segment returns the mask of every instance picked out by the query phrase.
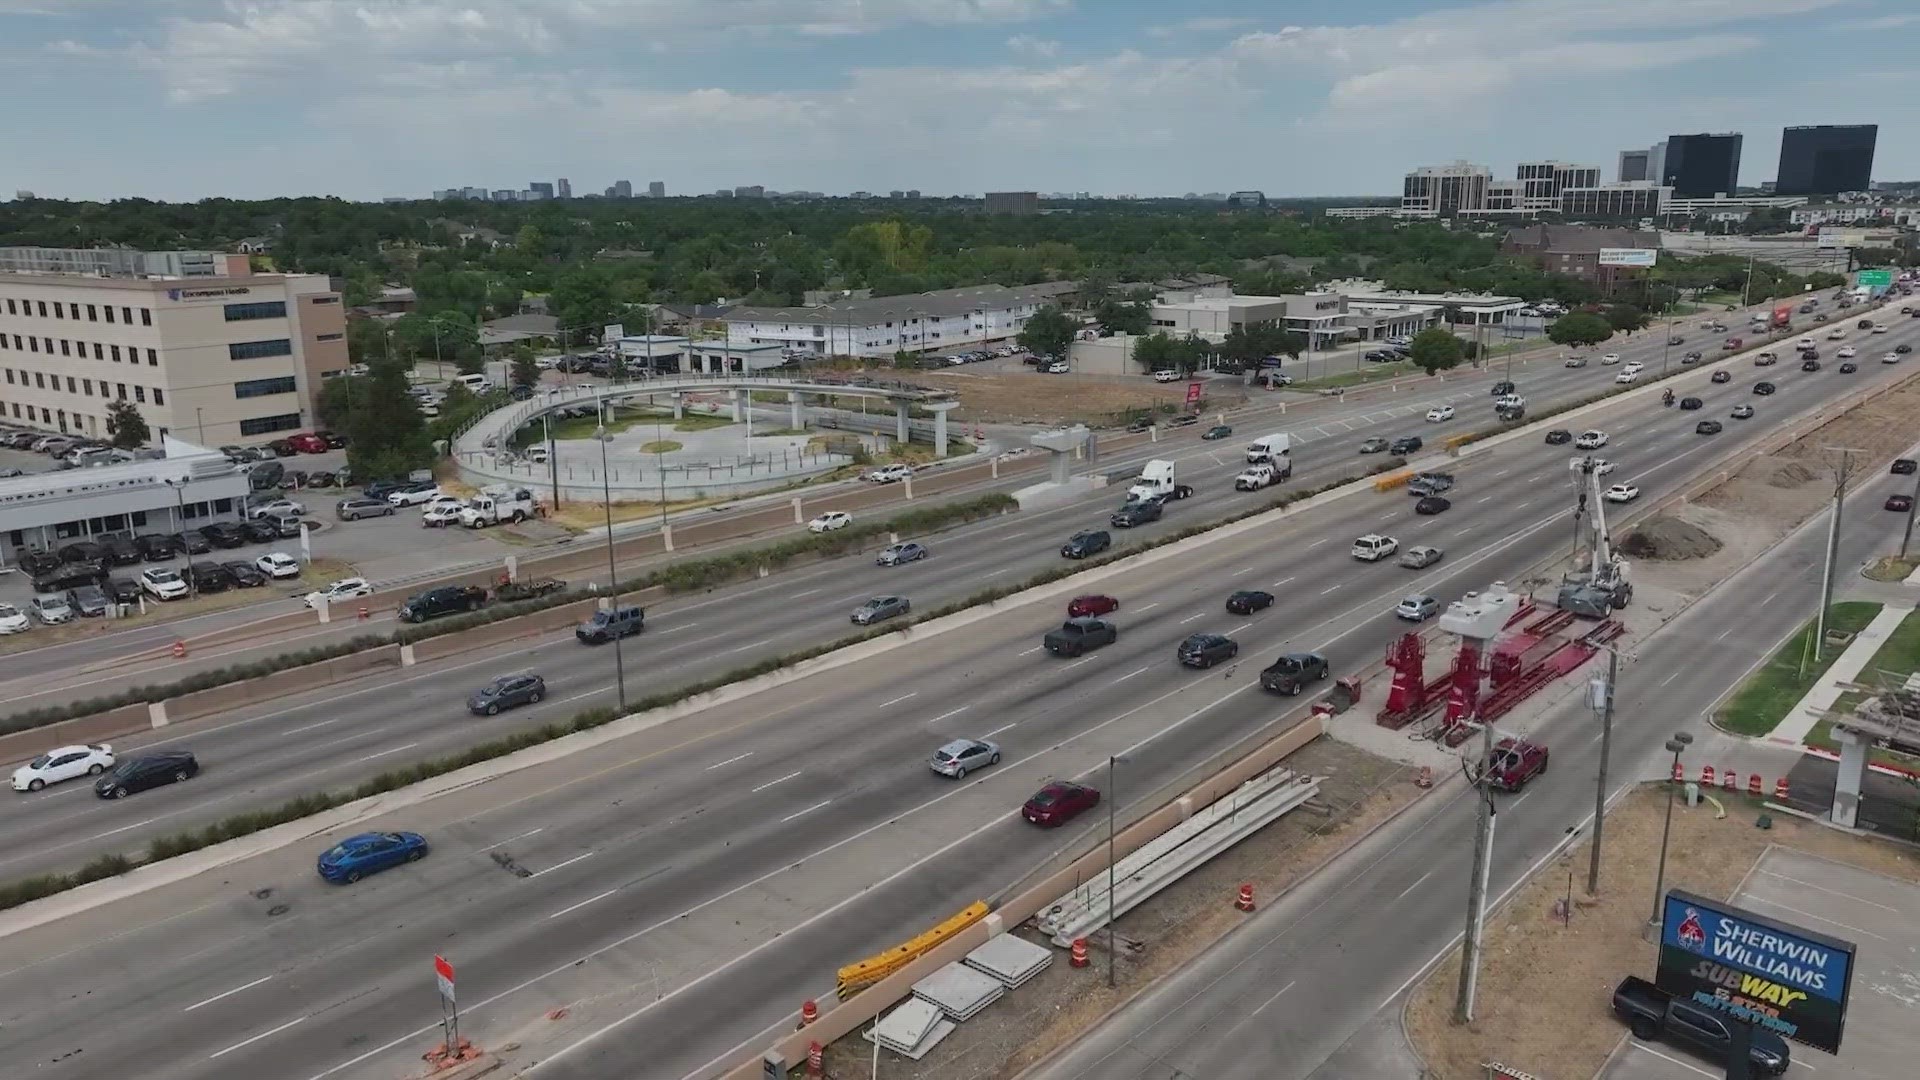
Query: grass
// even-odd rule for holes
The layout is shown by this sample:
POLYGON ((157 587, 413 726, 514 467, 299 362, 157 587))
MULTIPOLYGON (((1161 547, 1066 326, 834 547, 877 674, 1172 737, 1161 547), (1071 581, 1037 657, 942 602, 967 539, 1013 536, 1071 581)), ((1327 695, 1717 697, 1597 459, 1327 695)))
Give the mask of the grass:
POLYGON ((683 449, 683 444, 673 440, 657 440, 644 443, 638 448, 640 452, 650 454, 662 454, 683 449))
POLYGON ((1920 568, 1920 556, 1911 556, 1904 558, 1893 556, 1877 558, 1862 574, 1869 579, 1882 582, 1896 582, 1905 580, 1916 568, 1920 568))
POLYGON ((1485 354, 1487 358, 1501 357, 1554 348, 1556 344, 1543 335, 1514 341, 1490 344, 1485 354))
POLYGON ((1358 370, 1338 373, 1321 377, 1296 381, 1286 388, 1295 391, 1311 391, 1365 385, 1417 373, 1421 370, 1402 360, 1401 362, 1370 364, 1358 370))
MULTIPOLYGON (((1880 672, 1902 678, 1920 669, 1920 610, 1907 615, 1870 659, 1859 679, 1870 685, 1880 681, 1880 672)), ((1838 753, 1840 747, 1832 738, 1832 721, 1823 718, 1816 724, 1807 741, 1809 745, 1838 753)), ((1920 763, 1912 756, 1875 747, 1869 756, 1875 762, 1913 768, 1920 763)), ((1848 691, 1837 700, 1831 711, 1835 713, 1849 713, 1870 695, 1861 691, 1848 691)))
POLYGON ((1716 309, 1723 309, 1729 305, 1739 306, 1742 298, 1737 294, 1722 292, 1700 294, 1693 302, 1698 306, 1716 309))
MULTIPOLYGON (((1822 677, 1841 650, 1827 648, 1818 662, 1808 657, 1802 674, 1803 655, 1808 654, 1815 623, 1809 621, 1758 669, 1743 682, 1714 719, 1719 726, 1736 733, 1755 737, 1768 735, 1822 677)), ((1878 602, 1850 601, 1833 604, 1828 613, 1828 629, 1856 633, 1864 629, 1883 607, 1878 602)))

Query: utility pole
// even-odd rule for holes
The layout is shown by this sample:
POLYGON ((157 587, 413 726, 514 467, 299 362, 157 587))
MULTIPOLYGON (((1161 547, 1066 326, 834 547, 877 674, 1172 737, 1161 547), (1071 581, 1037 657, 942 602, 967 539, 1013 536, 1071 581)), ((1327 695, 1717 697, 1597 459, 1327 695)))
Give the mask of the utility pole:
POLYGON ((1825 638, 1827 614, 1831 606, 1837 557, 1837 548, 1844 500, 1853 465, 1853 455, 1866 452, 1858 449, 1839 447, 1823 447, 1828 453, 1839 455, 1834 461, 1835 484, 1823 566, 1820 605, 1816 619, 1816 632, 1812 645, 1812 655, 1815 663, 1821 659, 1825 638))
POLYGON ((1914 531, 1916 507, 1920 507, 1920 472, 1916 472, 1915 489, 1907 514, 1900 553, 1900 558, 1906 559, 1914 531))
POLYGON ((1602 833, 1606 800, 1611 728, 1613 720, 1619 658, 1617 648, 1609 646, 1609 662, 1604 684, 1594 681, 1602 697, 1599 702, 1589 702, 1600 708, 1602 721, 1601 752, 1598 770, 1595 811, 1587 892, 1591 896, 1597 896, 1601 861, 1602 833))
POLYGON ((1493 740, 1493 724, 1482 717, 1482 757, 1474 784, 1479 800, 1474 859, 1471 874, 1467 922, 1462 944, 1462 964, 1454 1016, 1455 1024, 1469 1024, 1473 1018, 1481 940, 1487 897, 1495 814, 1491 788, 1493 740))

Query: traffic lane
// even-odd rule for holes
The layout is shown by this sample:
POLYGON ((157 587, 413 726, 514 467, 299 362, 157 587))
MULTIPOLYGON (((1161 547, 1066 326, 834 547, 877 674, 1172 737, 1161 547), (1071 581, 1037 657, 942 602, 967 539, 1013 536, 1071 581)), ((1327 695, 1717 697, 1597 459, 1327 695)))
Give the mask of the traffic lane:
MULTIPOLYGON (((1430 853, 1470 851, 1474 819, 1472 799, 1456 793, 1429 818, 1414 816, 1370 838, 1315 879, 1269 906, 1268 913, 1147 993, 1036 1075, 1044 1080, 1090 1077, 1160 1076, 1170 1064, 1195 1075, 1274 1076, 1273 1063, 1288 1063, 1278 1076, 1309 1076, 1374 1013, 1393 1004, 1425 963, 1458 938, 1466 867, 1457 859, 1438 872, 1430 853), (1221 1061, 1212 1048, 1222 1044, 1223 1016, 1246 1039, 1284 1024, 1262 1054, 1221 1061), (1350 903, 1371 881, 1417 883, 1385 906, 1350 903), (1289 995, 1278 1009, 1259 1011, 1276 980, 1312 984, 1313 995, 1289 995), (1259 1024, 1246 1023, 1249 1008, 1259 1014, 1259 1024)), ((1740 580, 1705 598, 1635 650, 1622 672, 1613 773, 1629 784, 1660 771, 1661 744, 1671 731, 1708 712, 1751 666, 1800 625, 1818 593, 1818 576, 1794 573, 1789 567, 1819 554, 1824 530, 1805 528, 1740 574, 1740 580), (1755 605, 1749 581, 1783 586, 1755 605), (1672 718, 1667 722, 1626 721, 1634 716, 1672 718), (1684 649, 1661 648, 1665 642, 1685 642, 1684 649)), ((1572 698, 1544 721, 1540 732, 1553 750, 1556 767, 1516 797, 1501 800, 1493 880, 1501 896, 1550 853, 1568 830, 1588 827, 1599 733, 1584 705, 1572 698)), ((1888 539, 1886 523, 1869 520, 1844 529, 1843 555, 1865 556, 1888 539)))

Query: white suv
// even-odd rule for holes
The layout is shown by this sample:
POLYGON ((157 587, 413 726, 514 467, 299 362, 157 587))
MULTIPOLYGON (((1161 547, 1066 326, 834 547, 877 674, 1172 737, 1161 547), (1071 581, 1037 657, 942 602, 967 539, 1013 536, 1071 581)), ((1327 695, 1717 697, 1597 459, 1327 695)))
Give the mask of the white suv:
POLYGON ((184 597, 189 594, 189 587, 176 570, 168 567, 156 567, 143 570, 140 575, 140 585, 143 591, 160 600, 170 600, 184 597))
POLYGON ((1589 430, 1582 433, 1575 441, 1576 449, 1596 449, 1607 446, 1609 439, 1605 432, 1597 430, 1589 430))
POLYGON ((1377 534, 1367 534, 1355 540, 1352 549, 1352 555, 1356 560, 1372 562, 1389 557, 1397 551, 1398 544, 1395 538, 1377 534))

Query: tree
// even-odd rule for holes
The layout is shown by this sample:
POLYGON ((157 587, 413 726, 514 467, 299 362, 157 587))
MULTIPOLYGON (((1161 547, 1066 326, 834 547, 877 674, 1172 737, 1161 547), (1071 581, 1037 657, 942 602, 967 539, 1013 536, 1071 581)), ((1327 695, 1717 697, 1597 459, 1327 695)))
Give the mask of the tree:
POLYGON ((1178 368, 1176 342, 1163 333, 1154 333, 1140 338, 1134 342, 1133 359, 1147 372, 1178 368))
POLYGON ((1049 306, 1040 310, 1030 317, 1019 333, 1017 339, 1021 347, 1035 354, 1065 359, 1070 344, 1080 330, 1080 324, 1055 307, 1049 306))
POLYGON ((1557 344, 1571 346, 1596 345, 1613 337, 1614 327, 1607 319, 1595 313, 1583 311, 1573 311, 1557 319, 1547 328, 1547 337, 1557 344))
POLYGON ((1306 344, 1300 337, 1277 326, 1262 324, 1235 324, 1229 331, 1218 347, 1220 354, 1244 367, 1254 367, 1267 357, 1282 355, 1297 359, 1306 344))
POLYGON ((1642 328, 1647 324, 1647 316, 1640 308, 1625 304, 1615 304, 1606 306, 1602 315, 1615 331, 1628 332, 1642 328))
POLYGON ((511 380, 516 386, 534 387, 539 381, 540 370, 535 361, 532 349, 523 342, 516 345, 513 351, 511 366, 511 380))
POLYGON ((122 400, 114 400, 109 403, 107 409, 107 430, 111 444, 122 449, 132 449, 142 446, 150 440, 151 432, 144 418, 132 403, 122 400))
POLYGON ((1125 303, 1109 299, 1096 304, 1093 311, 1096 321, 1105 329, 1111 332, 1132 335, 1142 335, 1147 333, 1151 325, 1150 307, 1141 303, 1125 303))
POLYGON ((1430 327, 1421 331, 1413 337, 1410 348, 1410 360, 1429 375, 1458 366, 1464 356, 1464 344, 1460 338, 1444 327, 1430 327))
POLYGON ((491 310, 494 318, 504 318, 517 314, 521 303, 522 291, 518 286, 508 285, 497 285, 488 290, 487 305, 491 310))
POLYGON ((336 399, 349 407, 344 424, 335 424, 336 430, 345 430, 349 437, 348 462, 355 476, 362 480, 404 477, 414 470, 429 467, 434 459, 431 441, 414 398, 409 394, 404 365, 396 364, 375 364, 368 376, 336 378, 323 391, 323 411, 336 397, 332 384, 343 384, 336 399))

